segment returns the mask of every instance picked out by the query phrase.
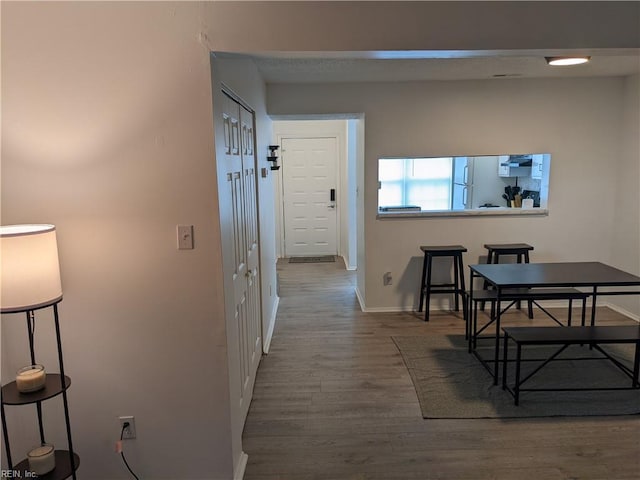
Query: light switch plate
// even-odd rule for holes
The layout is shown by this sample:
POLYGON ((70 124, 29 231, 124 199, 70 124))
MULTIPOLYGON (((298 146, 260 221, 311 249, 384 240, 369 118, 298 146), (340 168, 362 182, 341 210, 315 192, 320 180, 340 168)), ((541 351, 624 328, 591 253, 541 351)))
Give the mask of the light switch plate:
POLYGON ((194 248, 193 233, 193 225, 177 225, 177 239, 178 249, 182 250, 194 248))

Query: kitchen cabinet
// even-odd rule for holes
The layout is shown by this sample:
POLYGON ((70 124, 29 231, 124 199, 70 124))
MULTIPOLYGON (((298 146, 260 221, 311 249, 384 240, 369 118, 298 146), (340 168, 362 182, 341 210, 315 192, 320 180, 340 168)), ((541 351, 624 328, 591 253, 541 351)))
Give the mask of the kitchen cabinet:
POLYGON ((525 165, 522 165, 509 159, 513 156, 507 155, 499 155, 498 158, 498 177, 529 177, 531 173, 531 167, 529 164, 525 165))
POLYGON ((510 168, 507 164, 509 157, 508 155, 501 155, 499 156, 498 157, 498 176, 501 177, 510 177, 510 168))
POLYGON ((537 155, 532 155, 532 159, 531 176, 532 179, 542 179, 543 175, 544 159, 544 155, 540 154, 539 155, 535 154, 537 155))

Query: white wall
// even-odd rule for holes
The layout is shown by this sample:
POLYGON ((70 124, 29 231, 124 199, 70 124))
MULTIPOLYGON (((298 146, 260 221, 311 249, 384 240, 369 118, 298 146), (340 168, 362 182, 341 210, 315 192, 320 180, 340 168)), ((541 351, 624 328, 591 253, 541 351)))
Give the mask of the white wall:
MULTIPOLYGON (((616 171, 616 187, 615 196, 616 208, 614 218, 614 226, 612 231, 611 254, 612 264, 631 273, 640 274, 640 190, 640 125, 640 74, 626 79, 624 85, 624 95, 622 99, 622 127, 620 131, 621 150, 616 171)), ((640 311, 640 298, 633 296, 616 298, 616 303, 623 312, 634 312, 637 316, 640 311)))
MULTIPOLYGON (((118 415, 135 415, 138 439, 125 443, 128 460, 142 479, 229 479, 233 477, 220 241, 214 156, 209 49, 198 42, 204 19, 198 4, 81 2, 2 2, 2 224, 51 222, 57 226, 64 296, 60 309, 66 371, 72 380, 69 399, 74 445, 81 458, 80 478, 101 479, 130 478, 119 456, 113 452, 119 433, 118 415), (176 249, 176 224, 195 225, 195 250, 180 251, 176 249)), ((2 315, 2 384, 12 380, 15 370, 29 361, 23 316, 2 315)), ((27 448, 37 442, 33 408, 7 408, 14 458, 22 459, 27 448)), ((48 438, 61 447, 65 445, 59 398, 46 402, 48 438)), ((50 324, 39 320, 36 329, 43 363, 56 370, 50 324)))
MULTIPOLYGON (((365 145, 365 199, 364 215, 366 242, 366 307, 372 309, 407 309, 416 306, 421 264, 419 246, 427 244, 464 244, 469 250, 464 260, 475 264, 485 252, 482 246, 488 242, 526 242, 535 246, 534 261, 565 261, 596 260, 612 263, 614 217, 622 201, 615 199, 620 166, 638 163, 636 156, 622 154, 619 133, 623 127, 622 108, 625 92, 623 78, 498 80, 389 84, 268 85, 268 111, 271 115, 344 113, 362 110, 366 118, 365 145), (376 220, 377 158, 387 155, 444 155, 489 154, 497 151, 551 152, 551 181, 549 197, 549 215, 545 217, 439 218, 376 220), (382 276, 390 268, 396 280, 392 286, 383 287, 382 276)), ((634 258, 619 259, 620 266, 632 272, 638 264, 634 258)), ((632 217, 638 218, 638 202, 625 206, 632 217)))

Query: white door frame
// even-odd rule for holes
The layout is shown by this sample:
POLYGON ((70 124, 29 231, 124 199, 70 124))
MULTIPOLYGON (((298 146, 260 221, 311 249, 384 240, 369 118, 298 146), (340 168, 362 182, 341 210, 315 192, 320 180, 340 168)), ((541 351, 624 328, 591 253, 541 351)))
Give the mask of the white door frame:
MULTIPOLYGON (((336 209, 337 221, 336 233, 337 237, 337 250, 339 256, 344 256, 345 242, 342 238, 342 225, 345 220, 345 204, 347 188, 345 182, 346 154, 347 139, 346 120, 301 120, 287 122, 287 126, 275 130, 274 136, 276 145, 282 145, 282 138, 298 139, 303 138, 336 138, 338 152, 337 157, 336 173, 337 203, 336 209), (310 129, 308 125, 313 125, 310 129)), ((277 229, 279 233, 277 257, 284 257, 285 248, 284 241, 284 219, 283 188, 281 170, 274 171, 276 201, 277 229)))
MULTIPOLYGON (((339 256, 341 249, 341 232, 340 228, 342 207, 341 209, 341 196, 342 194, 340 168, 341 170, 340 138, 336 135, 317 135, 313 136, 305 135, 299 135, 295 136, 289 135, 278 135, 278 143, 283 149, 283 142, 287 140, 298 140, 335 139, 336 159, 334 171, 335 177, 334 187, 336 190, 335 215, 335 254, 339 256)), ((284 164, 286 161, 285 155, 282 155, 282 168, 279 172, 279 194, 280 198, 279 205, 281 212, 280 241, 280 245, 283 256, 286 254, 286 241, 285 237, 286 231, 286 227, 284 207, 284 184, 283 180, 282 169, 287 168, 284 164)))

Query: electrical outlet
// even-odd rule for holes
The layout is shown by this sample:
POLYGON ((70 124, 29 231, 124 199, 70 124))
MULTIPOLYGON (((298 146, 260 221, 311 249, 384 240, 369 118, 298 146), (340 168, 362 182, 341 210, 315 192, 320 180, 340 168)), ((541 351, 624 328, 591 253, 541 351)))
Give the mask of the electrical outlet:
POLYGON ((392 285, 393 281, 392 274, 391 272, 385 272, 385 274, 383 276, 383 285, 386 286, 392 285))
POLYGON ((122 435, 122 439, 136 439, 136 433, 135 420, 134 416, 120 416, 119 419, 121 432, 125 423, 129 424, 124 430, 122 435))

